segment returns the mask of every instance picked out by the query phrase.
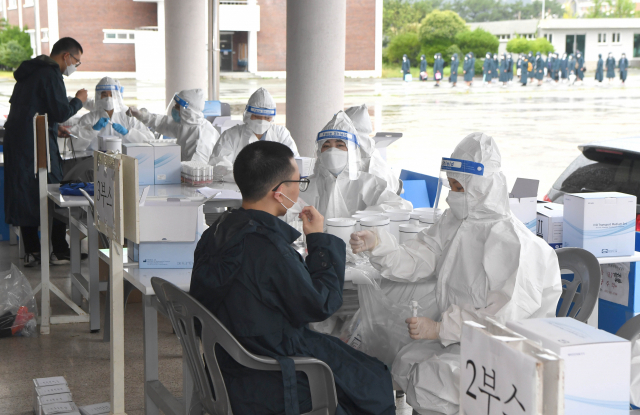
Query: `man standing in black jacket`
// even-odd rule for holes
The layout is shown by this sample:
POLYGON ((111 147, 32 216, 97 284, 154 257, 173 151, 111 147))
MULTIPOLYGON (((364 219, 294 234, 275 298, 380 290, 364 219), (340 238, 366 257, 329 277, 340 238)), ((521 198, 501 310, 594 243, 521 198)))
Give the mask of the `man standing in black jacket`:
MULTIPOLYGON (((11 107, 5 126, 4 148, 5 166, 5 221, 11 225, 20 227, 26 254, 24 258, 25 266, 36 266, 40 259, 40 246, 38 236, 38 227, 40 223, 38 178, 34 173, 33 118, 35 114, 48 114, 50 163, 51 171, 48 175, 48 183, 59 183, 63 176, 62 161, 57 142, 57 136, 68 137, 68 129, 57 124, 66 121, 82 107, 87 98, 87 91, 83 89, 77 92, 75 98, 68 100, 62 75, 70 76, 80 64, 83 52, 81 44, 69 37, 61 39, 54 44, 50 56, 42 55, 22 63, 13 74, 17 82, 10 100, 11 107)), ((69 247, 65 240, 66 227, 64 223, 53 219, 51 237, 53 252, 50 258, 51 264, 60 264, 69 263, 69 247)))

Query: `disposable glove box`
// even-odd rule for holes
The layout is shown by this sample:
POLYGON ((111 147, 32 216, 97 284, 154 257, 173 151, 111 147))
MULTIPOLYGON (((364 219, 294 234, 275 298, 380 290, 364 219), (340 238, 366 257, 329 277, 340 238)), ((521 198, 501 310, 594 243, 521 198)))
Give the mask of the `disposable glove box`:
POLYGON ((634 255, 635 245, 636 196, 613 192, 598 193, 564 194, 563 247, 578 247, 589 251, 597 257, 626 256, 634 255))
POLYGON ((56 403, 44 405, 42 406, 40 415, 55 415, 59 414, 74 415, 81 415, 79 411, 77 406, 72 402, 67 402, 63 403, 56 403))
POLYGON ((147 200, 144 205, 139 207, 140 227, 140 243, 138 249, 138 261, 140 269, 183 268, 192 268, 195 248, 202 234, 207 228, 205 222, 202 201, 194 202, 187 199, 173 201, 169 199, 160 201, 153 201, 147 200))
POLYGON ((38 415, 39 411, 38 398, 44 396, 60 394, 67 393, 71 392, 67 384, 57 384, 49 386, 36 387, 34 388, 33 405, 34 412, 38 415))
POLYGON ((630 391, 630 342, 614 335, 567 317, 562 318, 530 319, 518 321, 510 321, 506 323, 508 328, 532 340, 540 343, 542 347, 549 349, 565 360, 565 393, 565 415, 628 415, 630 391))
POLYGON ((300 175, 303 178, 308 177, 312 175, 315 164, 316 159, 308 157, 295 157, 295 159, 299 169, 300 175))
POLYGON ((152 145, 154 152, 154 184, 181 184, 181 147, 175 143, 169 143, 153 142, 152 145))
POLYGON ((71 393, 63 393, 61 394, 49 395, 41 396, 37 398, 37 409, 35 412, 36 415, 43 415, 42 408, 43 405, 48 405, 58 403, 65 403, 73 401, 71 393))
POLYGON ((105 402, 99 404, 89 405, 79 408, 81 415, 108 415, 110 412, 110 402, 105 402))
POLYGON ((123 143, 123 153, 129 156, 136 158, 138 162, 139 185, 154 185, 154 149, 149 143, 123 143))
POLYGON ((563 230, 563 205, 554 203, 544 203, 540 204, 537 204, 537 219, 536 234, 548 243, 554 249, 562 248, 563 230))

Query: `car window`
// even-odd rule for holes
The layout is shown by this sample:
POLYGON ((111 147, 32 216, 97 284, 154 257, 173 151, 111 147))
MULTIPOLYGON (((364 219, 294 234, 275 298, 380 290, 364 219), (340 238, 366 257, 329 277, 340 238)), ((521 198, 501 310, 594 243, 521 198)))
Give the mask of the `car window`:
POLYGON ((640 198, 640 160, 636 160, 619 157, 613 157, 597 161, 587 159, 584 155, 580 155, 563 173, 554 184, 553 188, 567 193, 594 192, 618 192, 635 195, 640 198))

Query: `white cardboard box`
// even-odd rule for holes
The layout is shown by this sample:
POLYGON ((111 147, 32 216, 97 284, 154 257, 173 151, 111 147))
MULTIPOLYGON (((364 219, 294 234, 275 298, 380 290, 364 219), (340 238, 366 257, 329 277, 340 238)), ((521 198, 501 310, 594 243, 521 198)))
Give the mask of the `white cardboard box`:
POLYGON ((629 256, 634 254, 635 246, 636 196, 613 192, 598 193, 564 194, 563 247, 576 247, 586 249, 598 257, 621 256, 629 256))
POLYGON ((35 414, 39 413, 38 402, 38 398, 45 396, 65 393, 69 393, 71 392, 67 384, 58 384, 50 386, 36 387, 34 388, 33 407, 35 414))
POLYGON ((144 206, 140 206, 140 243, 138 249, 138 261, 140 269, 182 268, 192 268, 195 248, 202 234, 207 228, 201 202, 163 202, 147 201, 144 206))
POLYGON ((123 143, 123 153, 137 159, 138 163, 139 185, 154 185, 154 149, 149 143, 123 143))
POLYGON ((562 248, 563 230, 563 205, 554 203, 544 203, 540 204, 537 204, 537 221, 536 234, 547 242, 554 249, 562 248))
POLYGON ((536 209, 537 201, 536 197, 528 197, 524 198, 510 198, 509 201, 512 214, 524 224, 532 233, 536 233, 536 222, 537 214, 536 209))
POLYGON ((181 184, 181 148, 178 144, 172 143, 163 143, 153 142, 152 145, 154 152, 154 184, 181 184))
POLYGON ((33 379, 34 387, 41 387, 59 385, 67 385, 67 383, 64 377, 62 376, 58 376, 54 377, 40 378, 33 379))
POLYGON ((38 404, 37 405, 37 409, 35 412, 36 415, 42 415, 42 406, 45 405, 57 403, 71 402, 73 401, 71 393, 64 393, 60 394, 50 395, 41 396, 37 397, 38 404))
POLYGON ((557 354, 565 361, 565 415, 628 415, 630 391, 630 342, 607 332, 600 330, 571 318, 532 319, 507 322, 507 327, 524 336, 539 343, 557 354))
POLYGON ((62 402, 60 403, 55 403, 51 404, 43 405, 41 409, 41 415, 52 415, 61 414, 76 415, 76 414, 80 415, 78 408, 73 402, 62 402))
POLYGON ((295 157, 296 162, 298 165, 300 176, 303 178, 311 176, 313 173, 314 168, 316 159, 309 157, 295 157))
POLYGON ((104 402, 104 403, 89 405, 79 408, 81 415, 101 415, 110 413, 110 402, 104 402))

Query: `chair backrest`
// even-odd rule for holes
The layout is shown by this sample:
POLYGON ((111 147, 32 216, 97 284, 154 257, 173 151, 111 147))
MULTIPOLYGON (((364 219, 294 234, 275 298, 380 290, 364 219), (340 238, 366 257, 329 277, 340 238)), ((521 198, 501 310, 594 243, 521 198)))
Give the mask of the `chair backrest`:
MULTIPOLYGON (((214 315, 191 296, 166 280, 154 277, 151 282, 159 301, 165 308, 183 348, 183 352, 186 356, 198 395, 199 400, 206 412, 217 415, 232 414, 230 403, 221 371, 215 353, 215 347, 218 343, 235 361, 246 367, 258 370, 281 371, 280 365, 275 359, 252 354, 243 347, 214 315), (201 333, 196 332, 196 320, 200 323, 201 333)), ((313 414, 333 414, 337 405, 333 376, 329 367, 323 362, 313 359, 293 357, 297 369, 307 373, 311 391, 313 414)))
POLYGON ((627 321, 617 332, 616 335, 627 340, 632 340, 640 335, 640 315, 636 315, 636 316, 627 321))
POLYGON ((563 292, 561 298, 562 302, 556 314, 559 317, 571 317, 586 323, 592 313, 599 295, 601 276, 601 270, 600 265, 596 257, 588 251, 578 248, 560 248, 555 251, 559 260, 560 270, 571 270, 574 275, 573 282, 562 278, 563 292))

